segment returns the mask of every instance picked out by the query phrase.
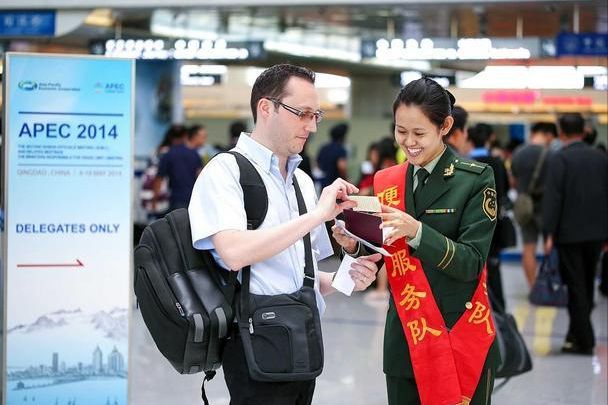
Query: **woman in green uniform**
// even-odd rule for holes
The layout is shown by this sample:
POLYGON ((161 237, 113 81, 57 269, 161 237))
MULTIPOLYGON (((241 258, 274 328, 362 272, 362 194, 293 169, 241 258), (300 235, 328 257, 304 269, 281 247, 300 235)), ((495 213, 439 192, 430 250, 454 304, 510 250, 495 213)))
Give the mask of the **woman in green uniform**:
MULTIPOLYGON (((382 225, 385 233, 384 246, 392 255, 385 258, 391 291, 390 302, 386 320, 383 369, 386 376, 389 405, 421 404, 426 405, 489 404, 499 355, 494 341, 495 331, 490 312, 485 281, 485 264, 496 221, 496 193, 492 169, 487 165, 456 156, 443 140, 453 124, 451 113, 455 100, 451 94, 431 79, 423 78, 411 82, 400 91, 394 103, 395 139, 407 156, 407 162, 378 172, 374 180, 375 192, 383 204, 382 225)), ((334 226, 333 235, 348 254, 359 252, 359 245, 334 226)))

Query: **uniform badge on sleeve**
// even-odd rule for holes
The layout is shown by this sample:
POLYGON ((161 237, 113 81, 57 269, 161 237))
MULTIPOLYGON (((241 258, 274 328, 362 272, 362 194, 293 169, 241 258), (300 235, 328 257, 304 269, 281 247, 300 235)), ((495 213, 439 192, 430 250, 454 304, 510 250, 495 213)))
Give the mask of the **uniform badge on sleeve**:
POLYGON ((496 191, 491 188, 486 188, 483 192, 483 202, 482 207, 484 212, 488 217, 492 221, 496 220, 497 214, 497 200, 496 191))

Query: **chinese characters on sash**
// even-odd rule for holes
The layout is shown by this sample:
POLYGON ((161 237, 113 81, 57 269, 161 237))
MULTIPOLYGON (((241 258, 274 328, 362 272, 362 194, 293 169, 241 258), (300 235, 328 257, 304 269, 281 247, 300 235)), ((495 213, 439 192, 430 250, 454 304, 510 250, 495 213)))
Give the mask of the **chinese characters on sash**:
POLYGON ((380 200, 381 203, 386 205, 393 206, 398 206, 401 202, 398 198, 398 190, 397 186, 392 186, 377 194, 377 196, 380 200))
MULTIPOLYGON (((412 263, 411 259, 407 253, 406 249, 402 249, 391 255, 392 267, 391 278, 401 278, 399 285, 405 283, 401 290, 399 304, 403 311, 414 311, 420 309, 421 301, 427 297, 428 293, 422 289, 418 289, 413 280, 417 277, 407 277, 407 272, 413 272, 417 271, 416 265, 412 263)), ((442 332, 427 325, 427 321, 425 317, 421 316, 406 323, 407 327, 413 342, 415 346, 424 339, 429 332, 432 336, 440 336, 442 332)), ((413 314, 414 318, 417 315, 413 314)))

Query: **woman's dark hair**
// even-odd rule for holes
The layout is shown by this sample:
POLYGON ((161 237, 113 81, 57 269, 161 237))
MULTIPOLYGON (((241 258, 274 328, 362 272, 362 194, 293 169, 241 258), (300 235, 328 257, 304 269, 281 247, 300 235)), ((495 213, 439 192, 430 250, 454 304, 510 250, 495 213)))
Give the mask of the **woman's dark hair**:
POLYGON ((314 85, 315 79, 315 73, 306 68, 289 64, 277 64, 263 71, 256 80, 252 88, 250 103, 254 123, 257 123, 257 106, 260 99, 265 98, 275 98, 281 100, 285 95, 285 87, 288 81, 292 77, 298 77, 308 81, 314 85))
POLYGON ((420 108, 428 119, 438 127, 442 126, 446 118, 451 115, 455 100, 454 96, 435 81, 426 77, 412 81, 402 88, 394 102, 393 107, 393 115, 395 115, 397 108, 403 103, 407 106, 414 105, 420 108))

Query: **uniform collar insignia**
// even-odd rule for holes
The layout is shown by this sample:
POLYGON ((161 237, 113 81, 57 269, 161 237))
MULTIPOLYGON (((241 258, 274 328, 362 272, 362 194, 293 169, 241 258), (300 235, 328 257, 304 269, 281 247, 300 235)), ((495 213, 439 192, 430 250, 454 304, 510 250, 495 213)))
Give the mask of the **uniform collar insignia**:
POLYGON ((443 172, 444 177, 448 177, 453 176, 454 172, 454 165, 452 162, 449 166, 444 169, 444 174, 443 172))

